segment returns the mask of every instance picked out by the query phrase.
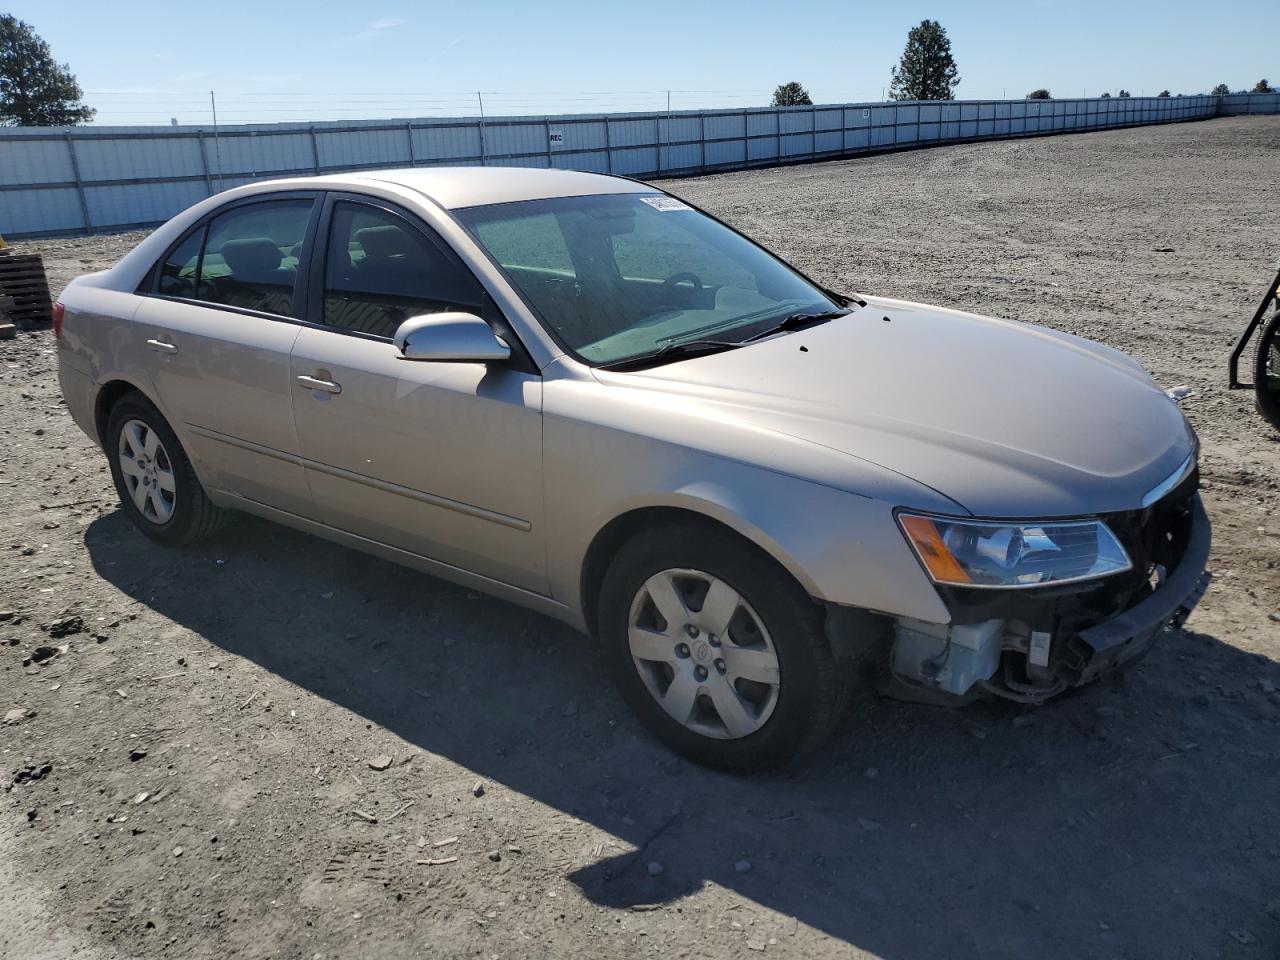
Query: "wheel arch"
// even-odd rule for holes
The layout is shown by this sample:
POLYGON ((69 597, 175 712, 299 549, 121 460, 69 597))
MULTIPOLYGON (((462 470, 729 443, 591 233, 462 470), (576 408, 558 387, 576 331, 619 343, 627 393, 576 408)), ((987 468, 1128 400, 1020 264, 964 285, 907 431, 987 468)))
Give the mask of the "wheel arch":
POLYGON ((205 467, 191 456, 189 439, 182 423, 176 422, 165 407, 150 390, 136 381, 122 376, 107 377, 98 389, 93 404, 93 422, 100 448, 109 455, 105 435, 107 425, 113 408, 121 399, 131 393, 137 393, 155 408, 175 435, 189 459, 198 479, 209 490, 205 467))
POLYGON ((112 409, 119 400, 131 392, 138 392, 159 409, 161 409, 152 396, 143 388, 134 382, 121 378, 113 378, 104 382, 99 388, 94 401, 93 421, 99 445, 105 449, 105 435, 107 423, 112 409))
POLYGON ((580 579, 580 600, 583 617, 589 634, 595 635, 599 592, 611 560, 625 542, 642 530, 661 525, 695 525, 726 535, 763 554, 795 580, 810 597, 817 595, 816 586, 804 573, 800 565, 770 537, 721 503, 694 497, 683 497, 667 502, 632 506, 611 519, 596 532, 584 554, 580 579))

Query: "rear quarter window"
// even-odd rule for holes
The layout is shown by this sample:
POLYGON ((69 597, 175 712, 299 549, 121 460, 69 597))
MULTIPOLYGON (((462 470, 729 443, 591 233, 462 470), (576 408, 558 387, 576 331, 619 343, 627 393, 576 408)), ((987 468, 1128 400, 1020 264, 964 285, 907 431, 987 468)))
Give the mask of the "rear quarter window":
POLYGON ((198 277, 199 259, 205 232, 204 226, 196 230, 178 245, 160 265, 157 286, 157 292, 167 296, 184 297, 194 297, 198 277))

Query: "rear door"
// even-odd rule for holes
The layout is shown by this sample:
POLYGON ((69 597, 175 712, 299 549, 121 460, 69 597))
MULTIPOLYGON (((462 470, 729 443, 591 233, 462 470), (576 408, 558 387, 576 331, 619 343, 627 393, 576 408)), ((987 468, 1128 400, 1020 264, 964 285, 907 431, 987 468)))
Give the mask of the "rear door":
POLYGON ((233 204, 208 217, 177 243, 155 270, 134 323, 160 400, 208 486, 299 515, 315 514, 306 485, 293 418, 289 360, 304 306, 307 256, 319 205, 317 193, 270 195, 233 204))
POLYGON ((309 300, 311 313, 292 350, 294 412, 308 483, 324 521, 337 528, 521 588, 546 593, 542 522, 542 380, 476 278, 435 233, 412 214, 368 197, 332 196, 321 222, 309 300), (479 314, 513 344, 513 360, 500 364, 405 361, 391 342, 397 328, 407 318, 453 309, 479 314))

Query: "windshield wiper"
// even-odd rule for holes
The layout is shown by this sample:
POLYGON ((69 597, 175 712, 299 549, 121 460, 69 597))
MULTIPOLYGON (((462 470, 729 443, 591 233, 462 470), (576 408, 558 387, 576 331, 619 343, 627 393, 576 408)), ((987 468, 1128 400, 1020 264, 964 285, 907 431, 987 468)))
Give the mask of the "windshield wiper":
POLYGON ((730 341, 702 338, 669 343, 652 352, 600 365, 598 369, 617 370, 637 369, 679 359, 719 352, 750 344, 780 332, 800 329, 852 314, 851 308, 831 311, 811 312, 799 312, 788 315, 760 332, 740 341, 730 341))
POLYGON ((856 294, 843 294, 829 289, 823 288, 823 292, 840 304, 847 307, 856 303, 859 307, 867 307, 867 302, 856 294))
POLYGON ((668 344, 652 352, 600 365, 598 369, 615 370, 623 370, 638 369, 674 360, 720 352, 741 346, 747 341, 739 342, 705 339, 695 339, 668 344))
POLYGON ((748 338, 741 342, 746 343, 754 342, 780 332, 800 329, 848 315, 853 311, 846 309, 845 310, 805 313, 794 313, 785 317, 773 325, 748 338))

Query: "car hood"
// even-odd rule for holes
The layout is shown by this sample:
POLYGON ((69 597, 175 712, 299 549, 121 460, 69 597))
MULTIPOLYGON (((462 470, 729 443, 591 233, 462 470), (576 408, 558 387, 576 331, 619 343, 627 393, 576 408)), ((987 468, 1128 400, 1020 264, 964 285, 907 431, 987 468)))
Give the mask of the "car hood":
POLYGON ((975 515, 987 517, 1041 517, 1074 516, 1138 508, 1146 494, 1178 471, 1195 448, 1195 437, 1181 412, 1134 360, 1108 347, 1042 327, 877 297, 847 317, 729 351, 624 374, 600 375, 605 382, 684 395, 689 405, 714 408, 698 412, 755 427, 781 433, 872 462, 933 488, 975 515))

